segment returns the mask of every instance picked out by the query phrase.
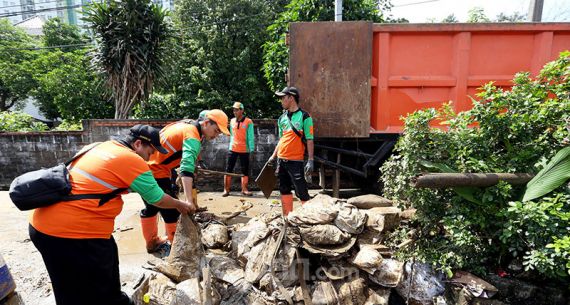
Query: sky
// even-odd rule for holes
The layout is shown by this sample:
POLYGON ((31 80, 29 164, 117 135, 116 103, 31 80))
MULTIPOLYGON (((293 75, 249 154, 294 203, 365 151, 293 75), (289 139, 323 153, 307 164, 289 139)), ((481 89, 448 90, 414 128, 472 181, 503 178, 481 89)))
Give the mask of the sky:
MULTIPOLYGON (((518 12, 526 16, 529 10, 530 0, 390 0, 394 6, 391 12, 392 17, 397 18, 406 18, 412 23, 417 23, 428 22, 430 18, 434 18, 439 21, 451 14, 455 14, 456 18, 461 22, 467 21, 467 14, 470 9, 474 7, 482 7, 487 17, 494 19, 500 12, 510 16, 513 12, 518 12)), ((544 0, 543 15, 543 21, 570 22, 570 0, 544 0)))

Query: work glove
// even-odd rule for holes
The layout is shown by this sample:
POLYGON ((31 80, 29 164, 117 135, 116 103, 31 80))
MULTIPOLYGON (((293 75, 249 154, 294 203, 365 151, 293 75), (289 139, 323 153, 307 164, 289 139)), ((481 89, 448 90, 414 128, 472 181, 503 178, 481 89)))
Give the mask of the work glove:
POLYGON ((312 174, 314 166, 314 161, 312 160, 308 160, 307 163, 304 168, 304 174, 306 182, 310 184, 312 183, 312 174))
POLYGON ((203 160, 199 160, 197 163, 197 167, 201 169, 207 169, 207 167, 203 160))
POLYGON ((312 173, 314 168, 314 161, 312 160, 308 160, 304 168, 304 171, 305 175, 312 173))
POLYGON ((274 157, 270 157, 267 162, 267 164, 274 165, 275 161, 276 158, 274 157))

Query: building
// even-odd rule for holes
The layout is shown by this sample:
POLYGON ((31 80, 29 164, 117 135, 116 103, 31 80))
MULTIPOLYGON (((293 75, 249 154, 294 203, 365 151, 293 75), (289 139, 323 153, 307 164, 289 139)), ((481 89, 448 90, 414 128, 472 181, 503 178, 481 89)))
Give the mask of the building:
MULTIPOLYGON (((92 0, 0 0, 0 18, 8 18, 14 24, 22 22, 36 16, 40 17, 45 21, 54 17, 58 17, 66 23, 84 28, 86 24, 81 20, 83 8, 89 4, 92 0)), ((174 10, 174 0, 151 0, 155 3, 160 5, 167 10, 174 10)))

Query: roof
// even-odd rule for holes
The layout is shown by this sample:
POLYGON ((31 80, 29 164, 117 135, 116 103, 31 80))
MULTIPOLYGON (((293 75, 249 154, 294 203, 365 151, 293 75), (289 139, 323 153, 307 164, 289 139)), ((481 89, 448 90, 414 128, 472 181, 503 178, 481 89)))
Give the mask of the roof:
POLYGON ((35 36, 39 36, 43 35, 43 31, 42 30, 45 23, 45 20, 41 17, 36 15, 36 16, 31 17, 15 24, 13 24, 17 27, 21 28, 29 34, 35 36))

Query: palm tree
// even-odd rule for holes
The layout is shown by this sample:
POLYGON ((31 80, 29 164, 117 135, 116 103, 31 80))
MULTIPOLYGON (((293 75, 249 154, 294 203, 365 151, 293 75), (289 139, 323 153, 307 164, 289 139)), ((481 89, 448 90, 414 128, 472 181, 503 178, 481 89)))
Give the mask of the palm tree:
POLYGON ((115 119, 126 119, 134 105, 146 99, 152 91, 155 80, 164 74, 162 68, 166 51, 166 46, 172 35, 171 27, 168 21, 168 12, 149 0, 107 0, 109 1, 94 2, 86 9, 84 20, 89 23, 97 42, 97 50, 94 55, 94 61, 106 76, 106 84, 112 89, 115 106, 115 119))

